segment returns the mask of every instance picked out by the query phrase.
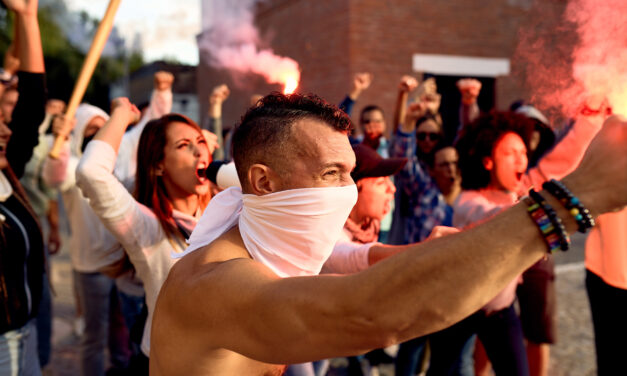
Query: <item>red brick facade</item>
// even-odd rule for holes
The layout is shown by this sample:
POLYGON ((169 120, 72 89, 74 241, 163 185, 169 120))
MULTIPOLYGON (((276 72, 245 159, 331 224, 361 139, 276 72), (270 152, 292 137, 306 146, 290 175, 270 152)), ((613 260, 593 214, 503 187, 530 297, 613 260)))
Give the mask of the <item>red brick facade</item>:
MULTIPOLYGON (((566 4, 564 0, 542 0, 541 9, 532 5, 532 0, 449 0, 445 1, 405 0, 268 0, 258 8, 256 23, 268 44, 277 54, 291 57, 300 63, 302 78, 298 92, 313 92, 334 103, 339 103, 350 88, 352 74, 366 70, 374 74, 373 84, 359 99, 353 112, 354 120, 364 105, 373 103, 385 108, 387 121, 391 122, 398 81, 403 74, 413 74, 420 79, 422 72, 412 72, 412 57, 415 53, 505 58, 511 61, 511 75, 497 78, 495 88, 495 106, 503 110, 515 99, 529 97, 525 87, 526 67, 514 57, 519 39, 519 30, 529 33, 542 33, 557 27, 561 13, 566 4)), ((225 127, 233 124, 244 111, 250 94, 281 88, 264 84, 261 79, 250 77, 255 84, 245 89, 234 88, 232 97, 224 105, 225 127)), ((223 72, 217 72, 204 66, 202 55, 199 70, 199 92, 202 105, 212 86, 224 81, 232 87, 234 82, 223 72)))

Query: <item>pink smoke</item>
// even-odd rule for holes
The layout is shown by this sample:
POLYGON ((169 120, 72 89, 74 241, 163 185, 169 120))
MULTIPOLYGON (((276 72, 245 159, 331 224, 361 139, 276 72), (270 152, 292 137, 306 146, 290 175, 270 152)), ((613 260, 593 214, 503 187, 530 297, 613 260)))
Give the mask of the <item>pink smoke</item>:
POLYGON ((531 101, 551 115, 563 118, 573 116, 588 97, 595 96, 605 96, 616 113, 627 114, 627 1, 621 0, 570 0, 561 15, 557 13, 556 7, 552 7, 543 1, 536 2, 536 12, 532 11, 532 22, 520 31, 520 40, 516 57, 522 60, 524 67, 522 72, 526 77, 527 84, 531 92, 531 101))
POLYGON ((627 3, 623 0, 606 0, 602 1, 584 0, 576 0, 569 3, 565 15, 569 20, 577 24, 580 43, 574 50, 573 77, 589 95, 605 95, 616 113, 627 114, 627 3))
POLYGON ((212 0, 211 13, 203 16, 210 18, 209 26, 198 39, 201 52, 207 57, 206 61, 214 68, 226 69, 235 74, 243 74, 252 73, 260 75, 269 83, 283 84, 285 93, 290 93, 295 90, 300 80, 300 68, 296 61, 288 57, 278 56, 271 48, 261 48, 259 32, 254 25, 254 7, 258 0, 241 0, 234 2, 227 0, 212 0))

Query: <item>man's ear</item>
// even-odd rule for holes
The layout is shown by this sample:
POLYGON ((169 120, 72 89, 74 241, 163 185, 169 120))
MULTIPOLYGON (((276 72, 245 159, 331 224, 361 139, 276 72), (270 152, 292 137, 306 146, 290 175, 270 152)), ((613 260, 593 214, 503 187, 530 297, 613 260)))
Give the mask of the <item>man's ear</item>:
POLYGON ((482 161, 483 163, 484 168, 488 171, 491 171, 494 167, 494 162, 492 158, 490 157, 484 157, 482 161))
POLYGON ((267 166, 262 164, 253 164, 248 171, 248 180, 250 184, 251 191, 250 193, 258 195, 263 195, 276 192, 281 188, 280 179, 277 173, 267 166))

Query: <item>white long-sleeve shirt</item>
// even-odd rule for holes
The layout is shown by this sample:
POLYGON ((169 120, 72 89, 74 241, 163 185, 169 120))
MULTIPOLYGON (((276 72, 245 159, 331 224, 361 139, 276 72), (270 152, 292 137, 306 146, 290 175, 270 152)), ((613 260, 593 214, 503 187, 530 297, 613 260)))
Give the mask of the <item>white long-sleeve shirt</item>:
POLYGON ((135 178, 137 167, 137 151, 141 135, 146 125, 150 120, 157 119, 170 112, 172 107, 172 94, 171 90, 167 90, 159 91, 155 90, 152 95, 150 104, 146 112, 139 123, 126 133, 123 138, 118 150, 118 156, 114 170, 114 175, 122 182, 129 192, 134 192, 135 178))
POLYGON ((365 270, 369 267, 369 254, 370 248, 379 243, 360 243, 353 241, 350 232, 344 227, 340 238, 336 243, 330 256, 322 267, 321 274, 327 274, 331 273, 340 274, 347 274, 356 273, 365 270))
MULTIPOLYGON (((141 345, 142 350, 148 357, 150 346, 150 333, 153 314, 158 293, 176 259, 171 257, 171 252, 183 252, 187 245, 182 242, 169 239, 156 216, 151 209, 137 202, 118 179, 113 174, 117 154, 110 145, 102 141, 94 140, 87 147, 77 169, 77 183, 96 214, 105 226, 123 246, 136 270, 137 274, 144 284, 148 314, 141 345)), ((173 215, 177 222, 191 231, 196 225, 200 212, 194 217, 174 210, 173 215)))
POLYGON ((76 184, 75 170, 79 160, 76 156, 70 155, 70 145, 67 141, 58 158, 54 159, 48 157, 44 163, 43 172, 43 179, 45 183, 54 188, 58 188, 61 194, 72 232, 70 239, 69 246, 71 263, 74 270, 84 273, 93 273, 121 259, 124 255, 124 251, 117 240, 105 229, 100 220, 93 211, 79 189, 76 184))
MULTIPOLYGON (((51 187, 58 188, 61 193, 70 224, 72 235, 70 239, 70 256, 73 269, 85 273, 93 273, 121 259, 125 252, 117 240, 105 229, 76 184, 75 170, 81 156, 78 146, 82 143, 84 127, 90 122, 89 115, 74 131, 78 133, 65 143, 58 159, 46 158, 42 170, 42 177, 45 183, 51 187)), ((170 90, 154 91, 151 100, 150 109, 135 128, 125 134, 120 145, 121 163, 117 166, 116 175, 127 186, 132 187, 134 181, 136 168, 136 152, 140 136, 145 126, 150 120, 171 108, 172 95, 170 90)), ((100 116, 99 112, 89 112, 94 116, 100 116)))

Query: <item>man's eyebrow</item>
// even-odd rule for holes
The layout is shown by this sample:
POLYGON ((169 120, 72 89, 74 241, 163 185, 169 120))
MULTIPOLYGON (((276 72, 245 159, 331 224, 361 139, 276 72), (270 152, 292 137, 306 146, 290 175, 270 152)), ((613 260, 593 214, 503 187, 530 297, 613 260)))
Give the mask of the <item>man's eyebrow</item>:
POLYGON ((322 166, 322 169, 328 169, 326 168, 336 167, 342 169, 348 169, 352 170, 354 167, 354 165, 352 165, 346 162, 329 162, 331 163, 327 163, 322 166))

